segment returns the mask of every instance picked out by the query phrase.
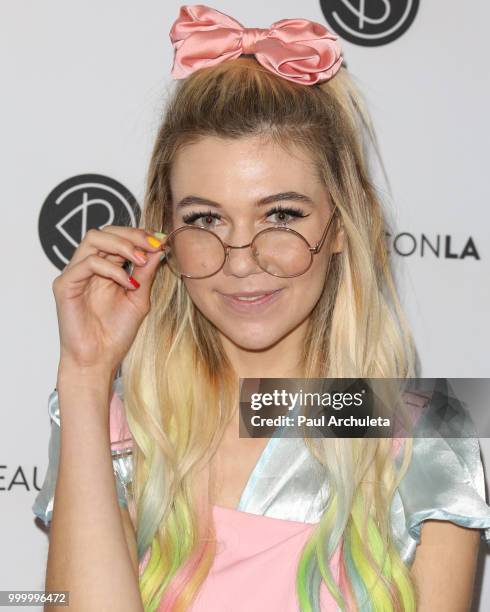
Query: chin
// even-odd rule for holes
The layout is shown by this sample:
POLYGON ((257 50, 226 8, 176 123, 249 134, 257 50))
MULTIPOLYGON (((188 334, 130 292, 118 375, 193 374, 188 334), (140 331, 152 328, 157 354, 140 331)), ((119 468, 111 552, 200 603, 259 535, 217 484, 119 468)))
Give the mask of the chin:
POLYGON ((265 350, 272 347, 286 336, 290 330, 288 329, 275 329, 270 325, 264 326, 265 325, 243 325, 243 329, 238 330, 235 326, 232 330, 222 326, 217 326, 218 330, 231 342, 242 349, 252 351, 258 351, 265 350))

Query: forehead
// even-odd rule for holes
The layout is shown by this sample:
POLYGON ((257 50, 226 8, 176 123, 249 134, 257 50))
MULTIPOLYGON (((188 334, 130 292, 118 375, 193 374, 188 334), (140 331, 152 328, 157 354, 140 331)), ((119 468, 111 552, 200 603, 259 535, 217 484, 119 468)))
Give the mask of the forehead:
POLYGON ((287 150, 282 146, 256 136, 233 139, 225 139, 206 135, 197 142, 180 148, 173 162, 170 177, 170 181, 174 202, 184 196, 192 194, 226 202, 238 193, 252 199, 282 191, 293 190, 305 193, 313 198, 318 197, 323 190, 323 186, 317 175, 313 161, 307 152, 292 143, 287 150))

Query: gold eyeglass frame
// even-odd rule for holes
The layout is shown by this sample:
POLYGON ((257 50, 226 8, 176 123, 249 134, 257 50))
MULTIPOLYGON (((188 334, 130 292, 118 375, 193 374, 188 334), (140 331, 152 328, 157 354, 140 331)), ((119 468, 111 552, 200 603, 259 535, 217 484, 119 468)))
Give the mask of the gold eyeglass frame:
MULTIPOLYGON (((203 231, 209 233, 215 237, 222 245, 224 254, 223 261, 219 268, 212 273, 205 276, 193 276, 180 273, 176 273, 181 277, 192 278, 198 280, 208 278, 218 273, 224 266, 228 257, 231 249, 241 249, 251 247, 258 237, 267 232, 274 231, 284 231, 291 232, 304 241, 310 253, 310 262, 305 270, 296 274, 285 276, 274 274, 265 269, 259 264, 252 248, 252 255, 256 263, 260 269, 273 276, 281 278, 291 278, 307 273, 313 262, 313 256, 319 252, 322 247, 333 219, 336 214, 337 206, 335 206, 324 229, 321 237, 315 245, 311 246, 304 236, 300 233, 293 229, 288 227, 274 227, 266 228, 257 232, 250 242, 246 244, 238 246, 229 245, 225 242, 216 234, 209 229, 204 227, 185 225, 174 230, 165 238, 166 246, 171 237, 175 236, 180 232, 191 229, 203 231)), ((165 256, 167 251, 167 245, 164 249, 165 256)), ((167 257, 164 259, 168 262, 167 257)), ((167 265, 172 268, 170 264, 167 265)))

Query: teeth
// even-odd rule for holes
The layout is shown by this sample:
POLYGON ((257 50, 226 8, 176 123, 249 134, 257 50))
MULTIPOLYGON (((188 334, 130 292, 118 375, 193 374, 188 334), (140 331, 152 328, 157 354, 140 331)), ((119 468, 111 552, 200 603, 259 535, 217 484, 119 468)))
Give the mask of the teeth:
POLYGON ((260 299, 265 295, 267 294, 263 294, 259 296, 245 297, 238 297, 234 298, 237 299, 241 301, 256 301, 260 299))

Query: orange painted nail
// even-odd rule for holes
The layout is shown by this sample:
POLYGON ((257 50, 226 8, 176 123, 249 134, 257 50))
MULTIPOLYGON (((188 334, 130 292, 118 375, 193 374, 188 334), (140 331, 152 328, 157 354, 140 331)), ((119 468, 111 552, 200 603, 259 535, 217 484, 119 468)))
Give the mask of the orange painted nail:
POLYGON ((136 250, 135 249, 134 254, 136 258, 141 263, 145 265, 148 260, 148 259, 144 252, 139 250, 136 250))

